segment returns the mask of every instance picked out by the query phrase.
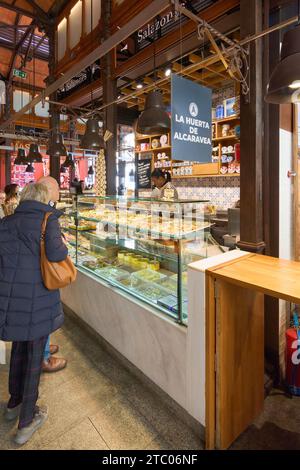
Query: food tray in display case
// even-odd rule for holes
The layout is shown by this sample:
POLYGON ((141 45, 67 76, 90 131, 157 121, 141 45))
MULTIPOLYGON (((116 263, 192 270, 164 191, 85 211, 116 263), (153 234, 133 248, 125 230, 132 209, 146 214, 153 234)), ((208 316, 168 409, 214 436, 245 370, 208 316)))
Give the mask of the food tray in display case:
POLYGON ((118 288, 129 296, 145 303, 183 324, 187 324, 187 266, 190 262, 202 259, 210 239, 210 216, 206 208, 208 201, 193 200, 173 201, 131 198, 83 196, 74 196, 73 209, 66 212, 62 219, 62 229, 65 235, 78 269, 91 275, 98 280, 118 288))

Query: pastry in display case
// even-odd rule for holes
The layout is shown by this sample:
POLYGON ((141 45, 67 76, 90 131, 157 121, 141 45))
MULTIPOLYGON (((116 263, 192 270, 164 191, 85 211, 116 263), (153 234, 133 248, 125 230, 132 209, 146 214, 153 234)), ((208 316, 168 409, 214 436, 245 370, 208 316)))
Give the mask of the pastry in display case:
POLYGON ((144 302, 161 312, 170 316, 179 323, 187 324, 187 265, 206 256, 210 233, 210 215, 206 208, 209 201, 192 200, 176 201, 131 198, 82 196, 78 194, 72 207, 66 210, 62 219, 62 229, 76 265, 84 273, 88 273, 98 280, 121 290, 126 295, 144 302))

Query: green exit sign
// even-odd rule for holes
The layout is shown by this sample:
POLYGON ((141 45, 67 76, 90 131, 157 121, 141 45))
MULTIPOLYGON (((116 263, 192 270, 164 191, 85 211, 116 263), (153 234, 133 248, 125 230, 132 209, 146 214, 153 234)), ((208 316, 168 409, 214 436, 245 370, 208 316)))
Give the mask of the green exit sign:
POLYGON ((13 69, 13 76, 24 79, 26 79, 27 75, 27 73, 21 70, 15 69, 13 69))

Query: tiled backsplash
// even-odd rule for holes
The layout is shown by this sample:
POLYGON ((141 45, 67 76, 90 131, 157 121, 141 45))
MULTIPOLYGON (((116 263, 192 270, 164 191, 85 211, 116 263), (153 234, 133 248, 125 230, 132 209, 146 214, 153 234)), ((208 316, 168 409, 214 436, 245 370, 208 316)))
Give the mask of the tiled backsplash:
MULTIPOLYGON (((234 207, 236 202, 240 199, 240 177, 226 177, 189 178, 175 179, 174 178, 173 183, 176 187, 179 194, 180 199, 186 199, 190 198, 195 199, 201 199, 208 200, 219 209, 225 209, 234 207)), ((149 197, 149 192, 140 192, 140 197, 149 197)))

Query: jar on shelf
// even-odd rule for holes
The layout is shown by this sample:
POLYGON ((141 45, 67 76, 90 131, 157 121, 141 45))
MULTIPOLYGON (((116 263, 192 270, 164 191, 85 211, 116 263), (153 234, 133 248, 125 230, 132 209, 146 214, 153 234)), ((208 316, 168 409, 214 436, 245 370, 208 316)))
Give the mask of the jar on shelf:
POLYGON ((230 125, 226 124, 225 123, 222 127, 222 137, 225 137, 229 135, 230 125))

